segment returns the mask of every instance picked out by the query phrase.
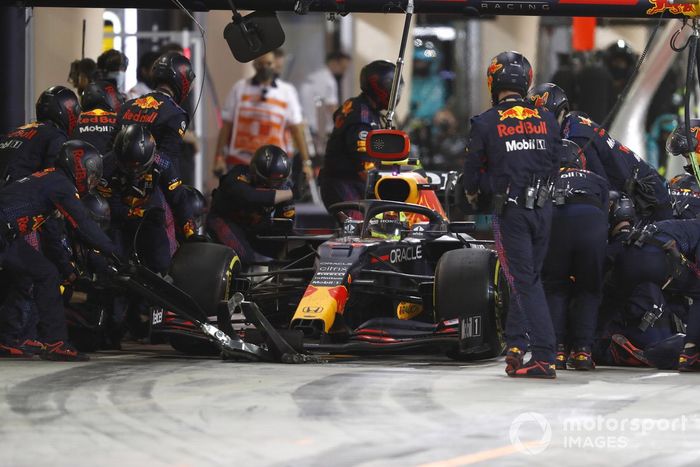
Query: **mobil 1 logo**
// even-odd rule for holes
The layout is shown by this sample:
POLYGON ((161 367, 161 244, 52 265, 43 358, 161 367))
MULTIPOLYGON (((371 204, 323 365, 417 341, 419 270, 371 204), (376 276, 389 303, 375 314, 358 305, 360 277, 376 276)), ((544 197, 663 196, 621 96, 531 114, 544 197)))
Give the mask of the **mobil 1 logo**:
POLYGON ((543 139, 523 139, 519 140, 505 141, 506 150, 507 152, 529 150, 546 150, 546 141, 543 139))

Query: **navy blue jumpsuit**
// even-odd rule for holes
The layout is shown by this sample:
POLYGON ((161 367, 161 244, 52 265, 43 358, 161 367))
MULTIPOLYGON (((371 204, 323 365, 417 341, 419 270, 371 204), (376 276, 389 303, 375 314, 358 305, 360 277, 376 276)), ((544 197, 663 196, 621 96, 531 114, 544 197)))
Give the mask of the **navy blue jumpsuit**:
MULTIPOLYGON (((0 186, 28 176, 35 172, 53 166, 62 145, 68 138, 67 134, 51 122, 34 122, 23 125, 0 138, 0 186)), ((24 328, 31 331, 26 336, 33 337, 37 315, 33 298, 33 286, 30 276, 13 276, 4 272, 7 295, 3 307, 8 308, 2 313, 7 319, 7 323, 0 323, 1 327, 14 326, 24 321, 28 324, 24 328)), ((54 241, 44 242, 39 238, 40 231, 36 230, 24 236, 24 240, 38 251, 44 244, 50 244, 54 241)), ((61 224, 52 219, 42 224, 41 234, 46 235, 55 230, 63 229, 61 224)))
POLYGON ((591 347, 594 335, 598 310, 602 297, 603 273, 607 242, 609 185, 605 179, 587 170, 563 168, 555 187, 554 198, 555 203, 549 247, 542 273, 543 282, 558 343, 571 345, 575 347, 591 347), (570 309, 570 302, 576 303, 575 309, 570 309), (571 334, 567 336, 567 327, 571 334))
POLYGON ((672 218, 671 200, 665 179, 652 167, 632 151, 610 136, 599 124, 581 115, 569 114, 565 119, 562 126, 562 137, 576 142, 583 150, 585 155, 587 168, 608 180, 612 189, 626 193, 635 200, 640 216, 650 221, 662 220, 672 218), (636 193, 630 193, 633 179, 645 179, 649 186, 647 196, 655 200, 655 205, 649 208, 649 212, 640 212, 638 200, 642 194, 639 187, 635 188, 636 193))
POLYGON ((177 225, 186 238, 195 231, 195 225, 185 189, 169 158, 157 152, 152 167, 136 180, 131 180, 114 167, 114 156, 112 152, 105 159, 105 182, 98 187, 98 192, 109 202, 114 236, 120 238, 117 242, 121 247, 122 254, 127 255, 132 251, 133 242, 138 230, 138 236, 136 248, 141 258, 148 267, 154 271, 164 274, 168 271, 171 261, 171 245, 176 241, 168 235, 174 231, 167 226, 166 206, 172 207, 177 225), (154 208, 156 209, 144 220, 145 213, 154 208))
POLYGON ((171 160, 178 177, 180 177, 180 166, 182 162, 182 141, 189 123, 189 117, 186 111, 179 106, 170 96, 157 90, 137 98, 127 101, 121 108, 118 114, 118 121, 120 125, 140 124, 149 128, 157 144, 157 149, 171 160))
POLYGON ((0 173, 3 181, 14 181, 30 175, 45 168, 52 167, 63 143, 68 139, 67 133, 50 123, 34 122, 22 126, 0 137, 0 173))
POLYGON ((553 203, 549 200, 531 210, 525 207, 525 190, 535 179, 541 182, 554 181, 558 175, 561 146, 558 123, 551 113, 536 109, 529 101, 511 98, 504 101, 472 119, 470 139, 464 170, 464 183, 466 192, 472 194, 481 192, 480 196, 505 194, 508 200, 501 214, 494 214, 493 227, 499 259, 511 290, 511 299, 506 328, 506 338, 509 347, 527 348, 528 335, 534 359, 538 361, 554 362, 555 336, 540 276, 549 241, 553 203))
MULTIPOLYGON (((373 108, 371 102, 363 93, 344 102, 334 113, 334 128, 327 143, 324 164, 319 176, 321 196, 326 207, 344 201, 353 201, 365 198, 366 182, 366 164, 370 162, 366 155, 366 138, 369 131, 381 128, 379 112, 373 108)), ((357 212, 348 213, 356 217, 357 212)))
POLYGON ((81 113, 78 119, 78 124, 72 133, 72 138, 87 142, 93 145, 103 155, 111 151, 114 139, 120 127, 117 123, 117 113, 99 109, 95 109, 90 111, 85 111, 81 113))
POLYGON ((51 343, 67 339, 64 310, 59 290, 59 274, 55 265, 46 257, 21 238, 38 229, 57 211, 64 217, 67 225, 76 231, 80 239, 108 256, 117 250, 114 245, 91 218, 80 200, 75 186, 62 172, 51 168, 22 179, 0 190, 0 225, 9 227, 11 235, 0 237, 0 259, 3 269, 20 278, 28 277, 33 284, 34 299, 39 312, 39 336, 42 341, 51 343))
MULTIPOLYGON (((267 221, 274 217, 280 218, 295 219, 295 206, 293 200, 274 205, 275 190, 254 186, 250 173, 249 165, 236 165, 225 175, 220 180, 219 186, 214 192, 212 198, 212 206, 207 219, 207 228, 216 235, 217 240, 235 250, 244 266, 255 260, 256 248, 260 249, 254 237, 254 227, 267 221)), ((278 189, 291 189, 291 182, 287 182, 278 189)))
POLYGON ((654 223, 656 231, 654 239, 663 243, 674 240, 678 249, 690 262, 690 267, 682 266, 678 268, 680 277, 675 277, 668 283, 672 273, 667 255, 658 245, 644 244, 640 247, 634 244, 629 245, 617 259, 615 267, 616 279, 623 289, 630 297, 625 313, 627 323, 632 329, 624 334, 637 346, 644 347, 668 337, 672 332, 655 324, 645 331, 639 330, 638 325, 648 311, 657 314, 661 311, 667 311, 667 300, 664 293, 676 294, 691 298, 693 302, 688 308, 686 341, 700 343, 700 281, 696 264, 700 258, 700 219, 691 220, 670 220, 654 223))

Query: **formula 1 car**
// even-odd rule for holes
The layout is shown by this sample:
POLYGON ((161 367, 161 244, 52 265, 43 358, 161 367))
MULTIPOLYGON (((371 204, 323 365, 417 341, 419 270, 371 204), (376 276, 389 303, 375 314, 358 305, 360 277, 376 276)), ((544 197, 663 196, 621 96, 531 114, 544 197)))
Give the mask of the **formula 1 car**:
MULTIPOLYGON (((285 245, 287 251, 282 259, 264 263, 266 271, 238 271, 232 251, 224 255, 220 245, 185 244, 175 257, 171 274, 175 282, 209 310, 208 319, 231 335, 264 348, 271 347, 270 335, 276 333, 299 353, 378 353, 422 349, 440 349, 456 360, 474 360, 499 356, 504 348, 502 327, 508 300, 495 252, 467 234, 473 223, 449 221, 435 193, 436 187, 418 171, 402 170, 397 166, 375 182, 375 199, 342 203, 331 206, 331 215, 343 221, 336 233, 324 235, 270 235, 259 238, 285 245), (269 327, 261 330, 250 325, 250 307, 265 318, 269 327)), ((189 320, 174 312, 154 309, 151 318, 153 332, 169 334, 174 346, 189 353, 206 351, 208 337, 189 320)), ((369 153, 376 159, 391 164, 406 156, 407 141, 404 133, 392 130, 377 130, 368 135, 369 153)), ((284 352, 270 349, 272 355, 280 355, 284 352)))
MULTIPOLYGON (((333 207, 334 213, 355 208, 363 213, 363 220, 347 220, 340 232, 317 246, 314 258, 301 258, 275 270, 264 272, 239 273, 233 277, 236 259, 231 250, 212 244, 184 244, 173 264, 172 274, 176 282, 208 311, 208 321, 245 341, 252 331, 248 315, 237 310, 242 303, 253 306, 262 313, 275 329, 280 330, 299 352, 362 353, 394 352, 420 348, 442 348, 451 358, 473 360, 498 356, 503 350, 502 328, 507 302, 495 253, 464 233, 470 223, 451 223, 434 211, 423 206, 384 200, 368 200, 355 203, 342 203, 333 207), (398 229, 408 223, 394 217, 419 216, 427 220, 413 223, 408 229, 398 229), (233 290, 238 290, 238 304, 231 300, 233 290)), ((174 347, 187 353, 212 353, 217 351, 206 343, 210 339, 188 318, 168 305, 152 308, 152 332, 169 334, 174 347)), ((320 236, 310 239, 287 236, 286 241, 320 242, 320 236)), ((265 347, 266 343, 255 340, 255 344, 265 347)))

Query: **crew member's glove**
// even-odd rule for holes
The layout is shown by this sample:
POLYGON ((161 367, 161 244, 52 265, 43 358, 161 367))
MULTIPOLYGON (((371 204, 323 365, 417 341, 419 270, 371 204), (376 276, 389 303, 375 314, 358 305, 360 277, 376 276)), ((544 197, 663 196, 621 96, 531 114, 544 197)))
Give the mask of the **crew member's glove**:
POLYGON ((185 239, 188 239, 195 234, 196 234, 196 226, 193 221, 189 220, 183 225, 182 230, 185 239))

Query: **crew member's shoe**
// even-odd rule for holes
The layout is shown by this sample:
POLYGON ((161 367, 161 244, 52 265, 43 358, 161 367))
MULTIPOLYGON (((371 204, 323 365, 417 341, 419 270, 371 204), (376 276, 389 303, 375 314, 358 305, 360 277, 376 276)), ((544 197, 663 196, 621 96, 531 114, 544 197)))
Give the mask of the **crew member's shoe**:
POLYGON ((8 344, 0 343, 0 358, 10 358, 31 359, 32 355, 28 353, 21 349, 19 345, 13 344, 8 344))
POLYGON ((624 336, 620 334, 615 334, 611 337, 610 352, 616 365, 624 366, 641 367, 651 367, 653 366, 649 360, 644 357, 642 350, 636 347, 624 336))
POLYGON ((565 344, 558 344, 557 347, 556 359, 555 364, 556 370, 567 370, 567 360, 569 356, 569 353, 564 345, 565 344))
POLYGON ((592 356, 590 347, 576 347, 570 356, 569 365, 575 370, 581 370, 586 371, 595 369, 595 365, 592 356))
POLYGON ((87 361, 90 359, 88 355, 80 352, 71 345, 63 341, 50 344, 45 344, 45 348, 40 357, 44 360, 59 361, 87 361))
POLYGON ((30 339, 26 339, 19 347, 22 351, 33 356, 40 356, 45 349, 45 345, 37 340, 30 339))
POLYGON ((517 347, 510 347, 507 352, 505 357, 506 367, 505 372, 510 375, 523 366, 524 351, 517 347))
POLYGON ((679 357, 678 370, 681 372, 695 372, 700 371, 700 350, 696 347, 688 349, 684 349, 681 353, 679 357))
POLYGON ((508 376, 514 377, 533 378, 552 379, 556 378, 556 364, 553 362, 537 361, 532 358, 520 368, 508 376))

